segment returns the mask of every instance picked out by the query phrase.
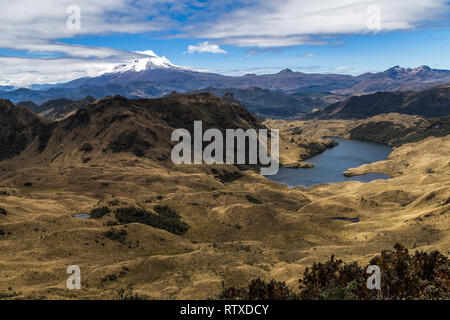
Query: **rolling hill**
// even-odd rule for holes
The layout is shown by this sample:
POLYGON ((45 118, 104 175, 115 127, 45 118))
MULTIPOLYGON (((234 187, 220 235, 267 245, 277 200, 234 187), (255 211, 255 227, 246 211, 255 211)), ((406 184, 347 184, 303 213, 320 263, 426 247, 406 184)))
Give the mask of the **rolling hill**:
MULTIPOLYGON (((193 132, 193 124, 195 120, 202 120, 205 128, 216 128, 220 129, 233 128, 260 128, 264 127, 255 116, 238 104, 229 103, 208 93, 185 95, 171 95, 167 97, 153 100, 145 99, 129 100, 120 96, 116 96, 86 103, 85 107, 59 121, 49 121, 38 116, 24 107, 17 106, 6 100, 1 100, 0 114, 3 124, 0 134, 0 146, 4 158, 11 158, 20 154, 20 158, 25 161, 52 163, 58 161, 73 163, 86 163, 93 159, 104 159, 115 153, 125 152, 141 157, 162 161, 169 159, 173 143, 170 141, 171 133, 175 128, 185 128, 193 132)), ((59 101, 62 105, 68 101, 59 101)))
POLYGON ((444 85, 417 92, 378 92, 373 94, 351 97, 341 102, 335 103, 324 109, 314 113, 309 114, 304 118, 313 119, 311 118, 322 119, 362 119, 385 113, 399 113, 413 115, 419 115, 426 118, 441 117, 450 114, 450 85, 444 85))

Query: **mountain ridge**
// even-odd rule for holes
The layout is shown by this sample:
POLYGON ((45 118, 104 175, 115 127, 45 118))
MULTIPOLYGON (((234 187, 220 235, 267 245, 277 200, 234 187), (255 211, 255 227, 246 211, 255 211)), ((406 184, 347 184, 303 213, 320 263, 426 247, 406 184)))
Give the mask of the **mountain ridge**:
POLYGON ((353 96, 343 101, 335 103, 324 109, 307 115, 303 118, 310 119, 361 119, 370 117, 381 114, 392 113, 398 113, 422 116, 426 118, 441 117, 450 114, 450 84, 430 88, 422 91, 411 91, 403 92, 399 91, 385 92, 382 91, 367 95, 353 96))
POLYGON ((358 76, 338 74, 304 73, 285 69, 273 74, 248 74, 241 76, 231 76, 197 71, 193 69, 172 64, 167 58, 158 56, 152 51, 146 51, 142 58, 131 60, 116 66, 97 77, 83 77, 64 83, 57 84, 43 90, 36 90, 21 88, 14 90, 0 90, 0 97, 11 100, 15 103, 28 100, 38 104, 57 98, 65 98, 73 100, 77 100, 90 95, 96 98, 119 94, 128 98, 157 98, 168 94, 173 91, 184 92, 212 87, 220 89, 228 88, 245 89, 253 87, 290 94, 295 93, 306 93, 329 92, 346 95, 356 95, 372 93, 379 91, 415 91, 424 90, 434 86, 450 83, 450 70, 433 69, 424 65, 414 68, 403 68, 399 66, 395 66, 384 71, 376 73, 365 73, 358 76))
POLYGON ((25 162, 30 161, 51 164, 58 163, 82 165, 88 163, 107 160, 117 154, 125 152, 138 158, 146 158, 158 162, 163 161, 169 165, 170 154, 173 144, 170 140, 171 134, 175 128, 185 128, 193 133, 194 120, 202 120, 205 128, 217 128, 225 130, 227 128, 265 128, 256 117, 239 104, 229 103, 208 93, 182 95, 176 94, 157 99, 136 99, 132 100, 117 96, 89 102, 86 106, 59 121, 46 120, 22 106, 16 106, 8 100, 0 99, 0 119, 3 125, 0 131, 0 160, 16 158, 25 162))

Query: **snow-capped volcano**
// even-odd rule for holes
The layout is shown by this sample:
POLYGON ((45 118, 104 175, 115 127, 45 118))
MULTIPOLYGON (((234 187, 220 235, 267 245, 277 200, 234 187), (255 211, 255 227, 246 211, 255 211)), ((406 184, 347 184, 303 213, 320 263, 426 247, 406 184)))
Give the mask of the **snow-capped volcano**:
POLYGON ((434 70, 427 66, 426 65, 422 65, 416 68, 404 68, 397 65, 397 66, 391 68, 387 70, 387 72, 394 73, 400 73, 412 75, 422 72, 427 72, 432 71, 430 72, 436 71, 440 71, 438 70, 434 70))
POLYGON ((142 58, 137 58, 118 65, 114 67, 107 73, 120 73, 130 71, 141 72, 139 71, 158 69, 162 68, 167 69, 182 69, 182 68, 171 63, 167 58, 163 56, 161 57, 157 55, 151 50, 145 51, 137 51, 136 53, 142 55, 142 58))

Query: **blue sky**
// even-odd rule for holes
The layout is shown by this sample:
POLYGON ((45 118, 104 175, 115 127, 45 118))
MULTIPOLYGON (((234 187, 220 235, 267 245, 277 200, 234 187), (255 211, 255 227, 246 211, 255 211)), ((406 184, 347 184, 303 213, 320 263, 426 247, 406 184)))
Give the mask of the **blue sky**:
POLYGON ((153 50, 158 55, 167 57, 174 64, 212 72, 233 75, 271 73, 287 68, 297 71, 308 72, 356 74, 381 71, 395 65, 410 67, 425 65, 435 68, 450 69, 450 3, 443 0, 318 0, 314 1, 298 0, 263 1, 235 0, 188 1, 182 0, 119 0, 101 1, 89 0, 69 1, 44 0, 40 1, 20 0, 11 1, 0 24, 0 85, 26 86, 35 83, 50 83, 68 81, 79 76, 94 76, 104 72, 114 65, 138 57, 137 51, 153 50))
POLYGON ((237 47, 230 45, 220 45, 226 54, 201 53, 191 54, 186 54, 187 47, 194 43, 206 41, 208 39, 158 39, 149 35, 105 36, 93 36, 61 40, 66 43, 81 44, 88 46, 101 46, 134 51, 142 51, 151 49, 159 55, 164 55, 174 64, 210 70, 215 70, 220 73, 235 74, 273 72, 286 68, 307 73, 316 72, 325 72, 359 74, 365 72, 384 70, 395 65, 400 65, 404 67, 416 67, 422 65, 427 65, 434 68, 450 69, 450 28, 426 28, 418 30, 390 32, 366 35, 344 35, 336 38, 337 44, 319 45, 301 45, 285 47, 262 48, 252 47, 237 47))

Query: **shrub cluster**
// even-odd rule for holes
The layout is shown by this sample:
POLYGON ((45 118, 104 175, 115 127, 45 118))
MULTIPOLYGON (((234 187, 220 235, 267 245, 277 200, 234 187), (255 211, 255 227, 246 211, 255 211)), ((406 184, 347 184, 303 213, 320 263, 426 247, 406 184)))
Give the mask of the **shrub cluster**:
POLYGON ((14 297, 18 295, 16 292, 0 292, 0 299, 5 299, 14 297))
POLYGON ((127 231, 123 229, 119 230, 113 229, 111 229, 103 233, 104 236, 109 239, 113 241, 116 241, 121 243, 124 244, 127 238, 128 233, 127 231))
POLYGON ((89 214, 91 218, 98 219, 102 218, 103 217, 107 214, 111 212, 111 211, 108 207, 104 206, 103 207, 95 208, 91 210, 89 214))
POLYGON ((240 172, 236 171, 227 171, 225 170, 221 173, 217 172, 217 174, 215 177, 221 181, 223 183, 227 183, 232 182, 242 177, 242 175, 240 172))
POLYGON ((256 198, 251 195, 246 195, 246 199, 250 202, 254 203, 255 204, 261 204, 264 203, 260 200, 256 198))
POLYGON ((366 268, 362 268, 355 262, 345 263, 341 260, 336 260, 333 255, 326 263, 314 263, 310 268, 306 268, 302 279, 299 280, 299 288, 297 292, 288 288, 284 282, 277 282, 273 280, 267 283, 259 279, 251 281, 247 288, 237 288, 233 287, 225 289, 220 295, 220 299, 241 299, 260 300, 269 299, 332 300, 371 299, 386 299, 390 300, 403 299, 450 299, 450 260, 438 251, 428 252, 417 252, 410 254, 407 249, 396 243, 393 251, 385 250, 371 260, 369 265, 379 265, 381 272, 381 290, 368 290, 366 283, 367 279, 366 268))
POLYGON ((116 219, 122 224, 135 222, 145 224, 157 228, 165 230, 178 235, 183 235, 189 230, 189 225, 180 219, 182 218, 172 209, 165 205, 164 206, 158 205, 154 207, 155 214, 141 208, 130 207, 122 208, 118 208, 115 212, 116 219))
POLYGON ((399 299, 450 299, 450 260, 438 251, 426 252, 417 252, 413 255, 409 254, 408 250, 397 243, 394 247, 396 251, 384 251, 370 261, 370 265, 378 265, 381 270, 381 291, 383 295, 388 298, 399 299))
POLYGON ((228 288, 224 290, 221 294, 219 298, 227 300, 231 299, 254 300, 290 300, 295 298, 296 296, 287 286, 284 282, 279 282, 272 280, 267 283, 259 278, 251 281, 247 289, 241 289, 233 287, 228 288))

